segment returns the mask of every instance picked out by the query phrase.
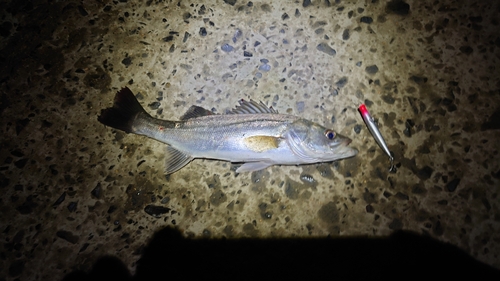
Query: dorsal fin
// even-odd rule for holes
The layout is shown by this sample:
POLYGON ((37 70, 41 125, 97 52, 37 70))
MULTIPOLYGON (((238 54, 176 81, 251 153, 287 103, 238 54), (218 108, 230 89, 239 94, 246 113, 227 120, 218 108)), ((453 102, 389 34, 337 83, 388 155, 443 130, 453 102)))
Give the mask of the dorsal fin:
POLYGON ((271 107, 267 107, 263 102, 258 103, 252 100, 248 101, 242 100, 238 101, 240 105, 235 107, 232 111, 228 112, 231 114, 249 114, 268 113, 272 113, 276 114, 279 112, 271 107))
POLYGON ((193 105, 193 106, 190 107, 180 119, 181 121, 185 120, 209 115, 213 115, 214 113, 211 112, 211 111, 201 107, 193 105))

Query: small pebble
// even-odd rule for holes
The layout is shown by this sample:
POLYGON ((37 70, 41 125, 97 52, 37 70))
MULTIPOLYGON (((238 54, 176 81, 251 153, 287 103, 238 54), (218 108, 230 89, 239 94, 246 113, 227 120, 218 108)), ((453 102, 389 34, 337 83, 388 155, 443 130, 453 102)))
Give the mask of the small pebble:
POLYGON ((405 15, 409 14, 410 7, 411 6, 403 1, 389 1, 386 6, 386 8, 389 12, 394 13, 400 15, 405 15))
POLYGON ((185 32, 183 40, 183 43, 185 43, 191 35, 190 33, 186 32, 185 32))
POLYGON ((221 49, 225 52, 229 52, 233 51, 234 48, 230 45, 228 44, 223 44, 221 47, 221 49))
POLYGON ((305 182, 312 183, 316 182, 315 181, 314 179, 311 175, 307 174, 305 174, 301 176, 300 179, 305 182))
POLYGON ((242 31, 239 29, 238 28, 235 32, 235 33, 232 39, 233 43, 236 43, 238 39, 242 36, 242 31))
POLYGON ((151 205, 147 205, 144 209, 145 212, 150 215, 154 217, 158 217, 163 214, 167 213, 172 209, 161 206, 151 205))
POLYGON ((374 213, 374 209, 372 205, 367 205, 366 208, 365 207, 367 213, 374 213))
POLYGON ((163 38, 162 40, 165 42, 169 42, 173 40, 175 38, 171 35, 168 36, 163 38))
POLYGON ((331 56, 335 56, 336 55, 336 51, 332 48, 326 43, 320 43, 316 48, 317 50, 322 52, 331 56))
POLYGON ((127 58, 123 59, 121 63, 123 64, 127 67, 131 65, 132 61, 133 60, 129 57, 125 57, 127 58))
POLYGON ((70 202, 68 206, 67 205, 67 209, 71 212, 74 212, 75 211, 77 206, 77 202, 70 202))
POLYGON ((101 187, 102 186, 98 183, 96 187, 91 191, 91 195, 97 198, 100 198, 101 187))
POLYGON ((377 73, 379 69, 378 68, 376 65, 370 65, 372 66, 367 66, 365 69, 365 71, 369 74, 373 74, 377 73))
POLYGON ((201 27, 199 33, 200 35, 204 37, 205 36, 207 35, 207 32, 205 27, 201 27))
POLYGON ((336 82, 336 86, 340 88, 344 87, 347 83, 348 80, 347 77, 342 77, 341 79, 336 82))
POLYGON ((233 6, 236 4, 236 0, 224 0, 225 3, 230 5, 233 6))
POLYGON ((259 68, 259 70, 266 72, 268 72, 271 68, 271 66, 267 64, 263 64, 265 65, 261 65, 259 68))
POLYGON ((154 102, 150 104, 149 103, 148 107, 153 110, 155 110, 159 108, 160 107, 160 103, 158 102, 154 102))
POLYGON ((305 103, 302 101, 296 103, 297 110, 300 114, 301 113, 303 112, 305 107, 305 103))
POLYGON ((371 17, 369 17, 363 16, 365 17, 361 17, 360 22, 370 24, 374 21, 373 20, 371 17))
POLYGON ((53 205, 55 207, 59 205, 65 200, 66 192, 63 192, 62 194, 56 201, 53 205))
POLYGON ((408 137, 411 137, 412 136, 412 132, 411 130, 414 125, 414 123, 411 119, 407 119, 405 123, 405 127, 406 127, 403 133, 408 137))
POLYGON ((389 94, 387 95, 382 96, 382 100, 388 104, 393 104, 395 103, 395 99, 390 95, 389 94))
POLYGON ((342 37, 343 40, 348 40, 350 37, 350 33, 349 29, 345 29, 343 32, 342 37))
POLYGON ((406 127, 403 132, 405 136, 410 137, 411 137, 412 133, 411 135, 411 129, 407 127, 406 127))
POLYGON ((451 181, 446 185, 446 189, 450 192, 454 192, 458 186, 460 182, 460 179, 456 178, 451 181))

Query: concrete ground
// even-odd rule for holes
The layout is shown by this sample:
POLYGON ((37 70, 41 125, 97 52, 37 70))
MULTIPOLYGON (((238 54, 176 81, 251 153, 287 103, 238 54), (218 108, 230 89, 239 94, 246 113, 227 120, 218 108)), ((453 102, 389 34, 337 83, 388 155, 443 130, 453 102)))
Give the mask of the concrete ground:
POLYGON ((133 275, 142 251, 156 232, 168 226, 176 227, 185 238, 222 238, 385 237, 402 229, 449 243, 487 265, 500 269, 500 144, 500 43, 499 1, 261 1, 219 0, 199 4, 195 1, 1 1, 0 44, 1 145, 0 150, 1 221, 0 274, 7 280, 58 280, 75 270, 88 271, 100 257, 107 255, 119 258, 133 275), (109 128, 96 121, 101 110, 111 106, 116 92, 127 85, 150 114, 161 119, 176 120, 193 104, 222 114, 234 107, 240 98, 259 100, 283 113, 294 114, 316 122, 351 138, 359 153, 356 157, 331 163, 297 166, 275 166, 253 173, 234 173, 238 165, 222 161, 196 159, 174 174, 164 176, 164 143, 109 128), (397 172, 388 173, 389 160, 370 135, 356 107, 365 102, 394 155, 397 172))

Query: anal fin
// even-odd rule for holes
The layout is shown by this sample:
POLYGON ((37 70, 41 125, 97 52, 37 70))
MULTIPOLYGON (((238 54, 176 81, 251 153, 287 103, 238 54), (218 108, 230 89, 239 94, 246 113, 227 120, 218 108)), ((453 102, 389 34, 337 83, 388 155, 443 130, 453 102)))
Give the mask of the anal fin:
POLYGON ((238 168, 236 170, 237 173, 248 172, 258 171, 266 168, 272 165, 273 165, 273 163, 265 162, 246 162, 238 168))
POLYGON ((166 146, 165 151, 165 172, 166 174, 170 174, 175 172, 183 167, 189 163, 194 158, 189 155, 182 152, 176 149, 171 146, 166 146))

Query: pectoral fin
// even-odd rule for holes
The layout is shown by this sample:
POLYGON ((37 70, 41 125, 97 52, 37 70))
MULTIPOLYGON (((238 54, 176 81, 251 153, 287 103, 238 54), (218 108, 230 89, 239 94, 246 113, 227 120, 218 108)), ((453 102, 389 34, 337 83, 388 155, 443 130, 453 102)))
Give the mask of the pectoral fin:
POLYGON ((246 147, 253 151, 258 152, 263 152, 272 149, 278 148, 280 139, 278 137, 270 136, 251 136, 253 137, 248 137, 244 139, 244 143, 246 147))
POLYGON ((189 163, 189 162, 194 158, 189 155, 182 152, 176 149, 171 146, 167 146, 165 150, 165 172, 166 174, 170 174, 180 169, 189 163))
POLYGON ((273 165, 272 163, 264 162, 248 162, 246 163, 245 163, 238 168, 236 170, 237 173, 247 172, 251 172, 261 170, 273 165))

